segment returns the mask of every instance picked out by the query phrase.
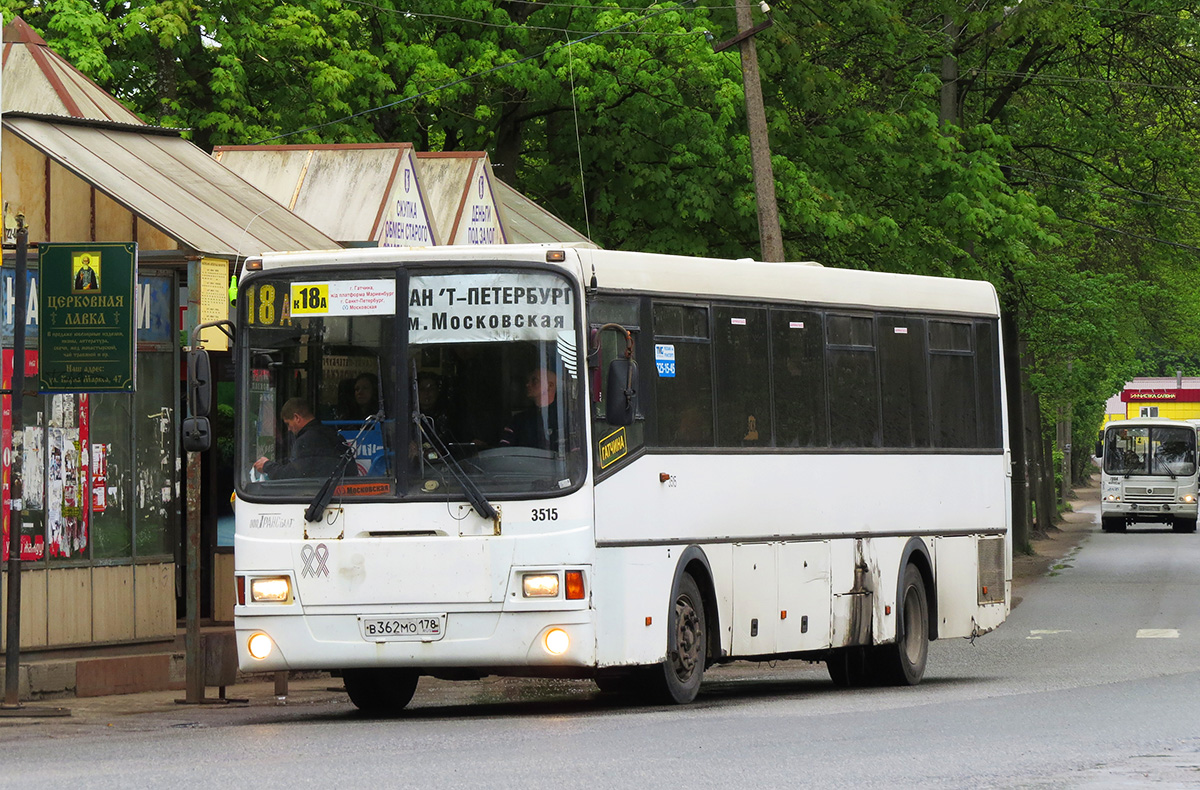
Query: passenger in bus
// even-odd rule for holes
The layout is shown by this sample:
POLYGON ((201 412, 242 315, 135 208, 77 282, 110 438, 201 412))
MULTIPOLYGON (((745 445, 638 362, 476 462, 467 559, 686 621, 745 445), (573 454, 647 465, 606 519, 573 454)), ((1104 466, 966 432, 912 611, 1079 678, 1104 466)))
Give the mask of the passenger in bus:
MULTIPOLYGON (((311 405, 302 398, 292 398, 285 402, 281 410, 281 417, 289 432, 294 435, 289 459, 285 462, 273 461, 264 456, 254 461, 253 468, 273 480, 304 477, 326 477, 335 470, 339 459, 350 450, 349 446, 337 431, 316 419, 311 405)), ((345 465, 345 474, 351 476, 358 475, 357 465, 351 462, 345 465)))
POLYGON ((529 374, 525 382, 525 393, 531 402, 530 406, 516 413, 504 429, 499 442, 499 446, 522 446, 554 451, 558 446, 558 421, 557 410, 554 406, 557 390, 557 375, 544 366, 540 366, 529 374))
POLYGON ((377 414, 380 409, 378 376, 371 373, 361 373, 354 379, 349 389, 349 397, 345 397, 339 411, 339 419, 348 420, 364 420, 368 417, 377 414))
MULTIPOLYGON (((429 423, 424 423, 426 427, 431 427, 438 438, 447 446, 455 442, 449 422, 449 416, 442 390, 442 377, 435 373, 423 372, 417 375, 417 391, 419 410, 423 418, 428 418, 429 423)), ((437 460, 437 453, 431 441, 423 435, 419 437, 420 443, 419 449, 426 460, 437 460)), ((417 439, 410 444, 410 457, 415 458, 418 450, 417 439)))

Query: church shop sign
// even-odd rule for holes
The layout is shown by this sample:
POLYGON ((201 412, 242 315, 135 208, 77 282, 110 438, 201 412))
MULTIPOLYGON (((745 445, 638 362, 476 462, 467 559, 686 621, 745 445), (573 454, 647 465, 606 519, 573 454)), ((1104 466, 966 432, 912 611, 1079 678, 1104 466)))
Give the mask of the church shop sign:
POLYGON ((43 243, 38 246, 40 285, 38 297, 39 323, 39 390, 47 392, 134 392, 135 329, 134 288, 136 280, 137 247, 135 243, 43 243))

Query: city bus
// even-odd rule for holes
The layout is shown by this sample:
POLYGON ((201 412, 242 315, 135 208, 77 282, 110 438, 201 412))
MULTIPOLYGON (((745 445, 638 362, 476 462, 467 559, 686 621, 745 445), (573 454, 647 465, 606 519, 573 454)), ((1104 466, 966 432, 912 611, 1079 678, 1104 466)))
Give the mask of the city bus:
POLYGON ((1138 522, 1170 524, 1174 532, 1196 532, 1198 511, 1197 422, 1154 417, 1143 417, 1109 422, 1101 432, 1095 453, 1102 461, 1101 524, 1104 532, 1124 532, 1129 524, 1138 522))
POLYGON ((773 263, 613 251, 559 244, 272 253, 246 261, 236 298, 237 452, 234 613, 240 666, 243 671, 327 670, 342 677, 353 705, 370 712, 398 711, 410 702, 421 676, 471 680, 491 675, 593 679, 601 690, 648 702, 683 704, 695 699, 707 668, 740 659, 823 661, 836 686, 917 685, 925 672, 930 640, 986 634, 1006 620, 1011 594, 1010 469, 998 297, 986 282, 828 268, 811 262, 773 263), (296 411, 302 401, 325 432, 336 429, 345 440, 317 472, 273 477, 255 468, 259 459, 311 453, 296 411), (365 372, 377 383, 376 412, 349 424, 338 408, 339 392, 365 372))

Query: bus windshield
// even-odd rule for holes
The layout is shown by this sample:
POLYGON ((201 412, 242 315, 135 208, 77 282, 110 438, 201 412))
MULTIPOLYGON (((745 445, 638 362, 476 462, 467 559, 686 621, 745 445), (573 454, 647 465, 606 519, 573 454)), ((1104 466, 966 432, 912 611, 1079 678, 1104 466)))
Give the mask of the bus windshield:
POLYGON ((239 482, 246 495, 310 498, 331 475, 339 476, 334 497, 459 499, 472 490, 490 497, 552 493, 575 487, 585 470, 576 302, 571 284, 560 275, 530 271, 412 274, 407 296, 397 299, 397 271, 348 275, 287 270, 259 276, 246 289, 241 435, 243 464, 239 482), (337 459, 346 456, 353 460, 338 468, 337 459))
POLYGON ((1193 475, 1196 471, 1196 451, 1195 430, 1190 427, 1158 426, 1131 426, 1127 427, 1111 427, 1106 431, 1104 451, 1104 473, 1118 475, 1158 475, 1172 477, 1193 475))

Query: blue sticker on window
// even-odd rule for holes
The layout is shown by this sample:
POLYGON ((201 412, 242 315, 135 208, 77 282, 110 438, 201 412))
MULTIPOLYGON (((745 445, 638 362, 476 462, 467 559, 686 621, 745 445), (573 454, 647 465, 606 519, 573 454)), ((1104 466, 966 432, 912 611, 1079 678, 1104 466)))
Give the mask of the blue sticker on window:
POLYGON ((675 377, 675 348, 673 344, 655 344, 655 358, 658 375, 661 377, 675 377))

